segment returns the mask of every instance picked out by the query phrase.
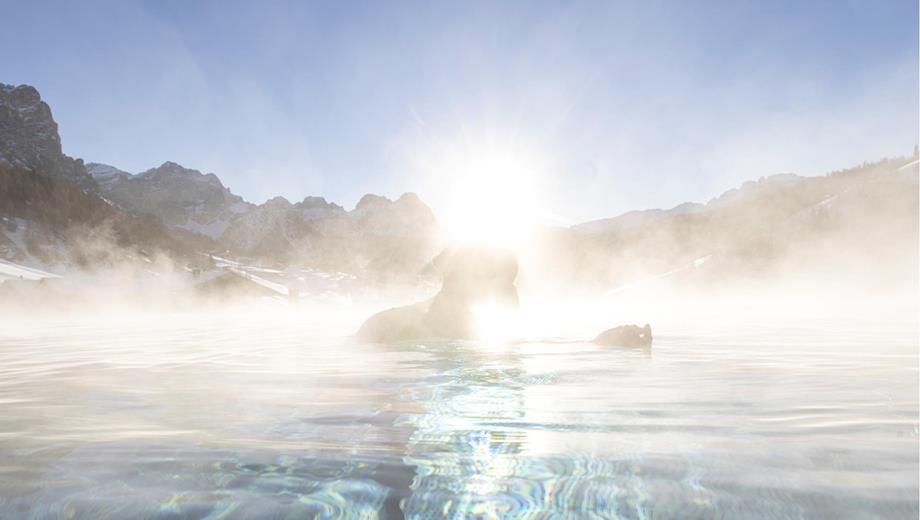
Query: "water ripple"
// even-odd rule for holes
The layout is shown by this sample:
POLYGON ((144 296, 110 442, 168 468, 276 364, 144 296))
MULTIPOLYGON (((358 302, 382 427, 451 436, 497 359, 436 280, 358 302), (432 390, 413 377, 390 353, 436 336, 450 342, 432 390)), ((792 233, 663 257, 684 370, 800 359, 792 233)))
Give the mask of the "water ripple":
POLYGON ((266 330, 257 323, 136 324, 117 326, 68 324, 0 339, 0 518, 810 518, 917 518, 918 454, 917 337, 855 332, 763 329, 749 334, 658 336, 653 351, 607 349, 575 342, 522 343, 495 350, 470 343, 433 342, 389 348, 354 344, 340 338, 311 337, 299 329, 266 330))

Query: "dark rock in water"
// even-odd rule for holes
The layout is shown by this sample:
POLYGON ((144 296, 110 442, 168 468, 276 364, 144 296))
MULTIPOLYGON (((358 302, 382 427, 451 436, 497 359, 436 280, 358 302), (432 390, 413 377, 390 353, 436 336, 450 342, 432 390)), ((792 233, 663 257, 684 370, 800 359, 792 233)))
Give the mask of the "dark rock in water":
POLYGON ((598 345, 607 346, 640 347, 647 347, 651 345, 652 341, 652 333, 650 325, 646 324, 643 328, 636 325, 625 325, 606 330, 598 335, 593 342, 598 345))
POLYGON ((474 339, 476 334, 473 312, 474 305, 489 302, 514 307, 518 306, 518 296, 514 283, 518 268, 517 260, 511 252, 471 247, 446 249, 432 261, 435 267, 443 276, 442 288, 436 296, 430 300, 413 305, 390 309, 371 316, 361 327, 355 335, 359 340, 371 342, 386 342, 428 338, 474 339))

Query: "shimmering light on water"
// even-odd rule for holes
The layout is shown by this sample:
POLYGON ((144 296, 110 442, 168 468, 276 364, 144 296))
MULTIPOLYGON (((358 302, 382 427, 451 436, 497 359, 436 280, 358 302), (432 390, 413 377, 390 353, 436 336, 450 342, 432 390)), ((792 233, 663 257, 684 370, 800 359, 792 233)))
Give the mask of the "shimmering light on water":
POLYGON ((67 320, 0 330, 0 518, 377 518, 543 517, 656 518, 916 518, 918 514, 917 329, 852 329, 827 326, 749 329, 684 335, 659 330, 652 350, 602 348, 579 342, 533 342, 486 349, 474 343, 428 343, 391 346, 356 345, 344 338, 310 334, 311 324, 254 316, 249 319, 179 320, 167 318, 94 322, 67 320))

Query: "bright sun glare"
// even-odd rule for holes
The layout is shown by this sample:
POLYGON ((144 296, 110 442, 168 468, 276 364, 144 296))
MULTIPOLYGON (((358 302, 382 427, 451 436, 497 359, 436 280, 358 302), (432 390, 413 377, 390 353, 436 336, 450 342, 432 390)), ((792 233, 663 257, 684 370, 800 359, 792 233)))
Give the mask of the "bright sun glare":
POLYGON ((531 234, 540 218, 541 210, 538 198, 540 164, 533 159, 519 152, 490 150, 471 152, 464 157, 453 157, 448 183, 449 197, 443 221, 449 239, 452 243, 485 245, 495 247, 516 247, 531 234))
MULTIPOLYGON (((494 131, 458 139, 431 143, 420 156, 421 171, 437 171, 440 184, 432 187, 440 196, 439 217, 448 244, 509 249, 521 258, 529 250, 530 242, 541 224, 559 224, 563 220, 546 210, 544 197, 552 168, 551 162, 534 146, 522 146, 519 139, 498 139, 494 131)), ((519 310, 489 301, 481 302, 472 309, 477 336, 484 344, 495 346, 506 344, 520 337, 522 316, 519 310)))
POLYGON ((506 344, 520 337, 521 331, 521 316, 519 310, 491 302, 487 302, 478 305, 473 308, 477 337, 487 346, 494 346, 506 344))

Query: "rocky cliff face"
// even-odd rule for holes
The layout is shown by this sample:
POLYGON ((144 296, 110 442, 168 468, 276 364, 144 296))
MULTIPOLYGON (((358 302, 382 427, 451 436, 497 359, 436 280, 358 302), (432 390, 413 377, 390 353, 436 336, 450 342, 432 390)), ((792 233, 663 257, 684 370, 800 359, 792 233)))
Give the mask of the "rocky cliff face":
MULTIPOLYGON (((102 188, 90 174, 82 161, 63 154, 57 125, 48 106, 33 87, 24 85, 16 87, 0 84, 0 256, 18 261, 68 265, 94 269, 132 259, 140 261, 161 253, 184 262, 197 262, 213 245, 209 239, 189 232, 177 232, 166 227, 155 217, 125 210, 96 195, 102 188)), ((106 183, 129 175, 112 169, 106 172, 96 170, 98 177, 106 183)))
POLYGON ((430 209, 413 194, 406 194, 395 201, 376 195, 365 195, 353 211, 349 211, 320 197, 310 197, 293 204, 282 197, 276 197, 236 218, 217 241, 231 255, 267 263, 293 264, 323 269, 359 273, 380 281, 409 278, 418 274, 440 247, 438 224, 430 209))
POLYGON ((109 165, 89 163, 87 169, 98 185, 98 192, 115 206, 137 215, 148 215, 171 227, 202 234, 216 240, 215 251, 234 258, 277 266, 293 265, 360 274, 382 281, 415 276, 438 251, 440 245, 438 224, 432 212, 415 194, 407 193, 395 201, 373 194, 365 195, 351 212, 320 197, 310 196, 294 204, 282 197, 275 197, 260 205, 251 204, 229 191, 216 176, 168 162, 156 168, 134 175, 109 165))
POLYGON ((88 168, 99 185, 99 192, 108 200, 133 213, 153 215, 166 224, 198 233, 217 239, 236 217, 249 211, 253 206, 234 194, 222 184, 218 177, 212 173, 204 174, 197 170, 186 168, 172 162, 165 162, 160 166, 135 175, 129 174, 111 166, 91 163, 88 168))
POLYGON ((206 257, 203 253, 214 248, 210 240, 190 232, 167 228, 152 216, 131 214, 113 206, 108 202, 68 181, 7 163, 0 163, 0 257, 23 262, 75 267, 83 269, 95 270, 131 261, 143 263, 161 254, 185 264, 206 264, 206 257))
POLYGON ((35 88, 27 85, 13 86, 0 83, 0 161, 4 161, 14 166, 64 179, 84 189, 93 189, 95 184, 92 178, 87 172, 82 160, 69 157, 63 154, 57 125, 52 116, 50 107, 43 101, 35 88))
POLYGON ((84 164, 87 171, 97 184, 100 191, 108 191, 109 187, 108 185, 115 182, 119 182, 132 176, 132 174, 109 165, 94 162, 84 164))

